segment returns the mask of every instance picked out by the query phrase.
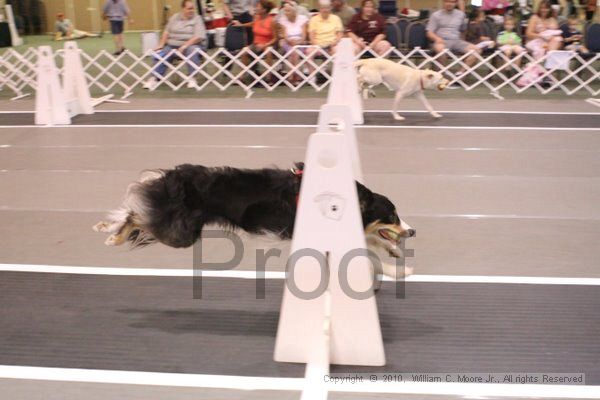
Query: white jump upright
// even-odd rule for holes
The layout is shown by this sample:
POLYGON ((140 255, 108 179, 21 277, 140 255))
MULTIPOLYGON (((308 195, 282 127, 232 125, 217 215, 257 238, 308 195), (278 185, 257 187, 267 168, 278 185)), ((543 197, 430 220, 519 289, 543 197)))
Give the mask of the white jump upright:
POLYGON ((93 114, 95 106, 106 101, 126 103, 126 101, 109 100, 114 96, 111 94, 95 99, 91 97, 81 59, 80 51, 75 41, 66 41, 64 47, 64 65, 62 77, 62 86, 59 77, 59 71, 55 64, 52 49, 48 46, 39 46, 38 51, 38 57, 35 124, 43 125, 70 124, 72 117, 81 114, 93 114))
POLYGON ((342 134, 345 139, 345 145, 351 159, 352 171, 354 175, 354 179, 364 184, 357 141, 354 126, 346 121, 354 121, 350 107, 346 105, 332 104, 326 104, 321 107, 319 115, 317 133, 329 133, 333 130, 342 134))
MULTIPOLYGON (((365 255, 366 245, 355 180, 355 164, 359 169, 361 164, 351 161, 356 156, 349 149, 348 136, 331 127, 337 125, 344 131, 353 130, 351 113, 347 106, 324 106, 320 122, 319 132, 310 136, 306 155, 286 280, 275 346, 274 359, 281 362, 307 363, 307 377, 321 375, 315 382, 323 382, 323 375, 329 372, 329 364, 381 366, 386 363, 376 303, 372 288, 373 274, 370 261, 365 255)), ((325 398, 316 394, 305 393, 303 399, 325 398)))
POLYGON ((88 86, 81 61, 78 47, 75 41, 66 41, 64 47, 64 59, 63 86, 65 98, 67 104, 67 108, 71 117, 80 114, 93 114, 94 110, 88 86))
POLYGON ((52 50, 50 46, 40 46, 38 49, 37 72, 37 82, 35 108, 35 124, 40 125, 71 124, 71 119, 67 108, 64 94, 59 77, 59 72, 56 66, 52 50))
POLYGON ((348 38, 343 38, 338 44, 334 58, 332 77, 328 94, 327 104, 331 104, 346 105, 350 107, 353 124, 364 124, 362 99, 359 93, 356 70, 353 63, 355 59, 352 40, 348 38))

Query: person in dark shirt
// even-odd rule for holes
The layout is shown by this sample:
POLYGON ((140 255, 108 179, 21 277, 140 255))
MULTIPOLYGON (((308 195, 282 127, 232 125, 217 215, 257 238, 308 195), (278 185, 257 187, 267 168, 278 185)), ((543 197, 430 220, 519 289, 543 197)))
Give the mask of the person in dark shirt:
POLYGON ((582 44, 583 36, 581 32, 578 27, 579 21, 577 16, 572 15, 568 19, 568 23, 561 26, 564 47, 566 50, 575 51, 583 53, 588 53, 588 49, 582 44))
POLYGON ((355 53, 359 53, 365 49, 370 49, 379 55, 383 55, 391 48, 391 44, 385 39, 385 18, 376 12, 375 5, 373 0, 363 0, 361 4, 361 8, 360 12, 354 15, 350 21, 347 28, 347 34, 353 41, 355 53))
POLYGON ((469 16, 469 21, 466 32, 465 37, 466 41, 473 44, 477 45, 480 49, 490 48, 494 48, 494 43, 489 36, 486 36, 486 32, 484 29, 483 25, 486 17, 484 11, 480 9, 474 9, 469 16))

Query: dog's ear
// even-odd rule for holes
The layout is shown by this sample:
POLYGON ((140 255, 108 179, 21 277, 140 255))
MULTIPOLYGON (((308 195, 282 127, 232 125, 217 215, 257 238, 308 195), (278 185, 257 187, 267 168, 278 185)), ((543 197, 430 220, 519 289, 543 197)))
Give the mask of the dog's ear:
POLYGON ((358 182, 356 183, 357 187, 359 203, 362 215, 367 210, 373 201, 373 193, 367 188, 363 185, 358 182))
POLYGON ((429 80, 434 78, 435 74, 431 70, 427 70, 425 76, 426 74, 426 79, 430 79, 429 80))

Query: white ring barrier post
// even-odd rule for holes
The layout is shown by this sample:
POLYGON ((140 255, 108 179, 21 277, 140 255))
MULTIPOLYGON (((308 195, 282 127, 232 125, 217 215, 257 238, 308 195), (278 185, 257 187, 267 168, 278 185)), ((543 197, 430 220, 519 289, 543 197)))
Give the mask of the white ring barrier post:
POLYGON ((346 105, 350 107, 353 124, 364 124, 362 99, 359 93, 356 70, 354 66, 354 54, 352 40, 348 38, 344 38, 339 42, 334 56, 332 77, 328 94, 327 104, 333 104, 346 105))
POLYGON ((62 124, 66 125, 71 123, 59 77, 59 72, 55 64, 53 53, 50 46, 40 46, 38 49, 37 74, 37 85, 35 103, 35 125, 49 125, 62 124))
MULTIPOLYGON (((326 398, 327 392, 324 388, 324 375, 328 373, 330 364, 374 366, 385 366, 385 356, 376 302, 373 293, 373 275, 371 263, 364 255, 356 255, 357 249, 367 250, 360 210, 351 153, 348 149, 348 135, 330 131, 312 134, 308 143, 288 267, 275 346, 274 359, 280 362, 308 363, 306 377, 312 384, 303 395, 303 399, 313 400, 326 398)), ((340 114, 331 114, 333 124, 342 121, 344 129, 353 129, 350 110, 340 114)), ((332 106, 323 110, 335 110, 332 106)), ((323 127, 332 125, 323 123, 323 127)))

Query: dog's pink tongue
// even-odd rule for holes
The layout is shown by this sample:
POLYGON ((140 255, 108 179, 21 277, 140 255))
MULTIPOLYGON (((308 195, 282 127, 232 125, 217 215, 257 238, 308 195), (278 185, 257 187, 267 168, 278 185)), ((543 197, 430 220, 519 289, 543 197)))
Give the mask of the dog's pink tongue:
POLYGON ((397 233, 389 229, 380 229, 379 232, 380 236, 394 244, 398 243, 399 236, 397 233))

